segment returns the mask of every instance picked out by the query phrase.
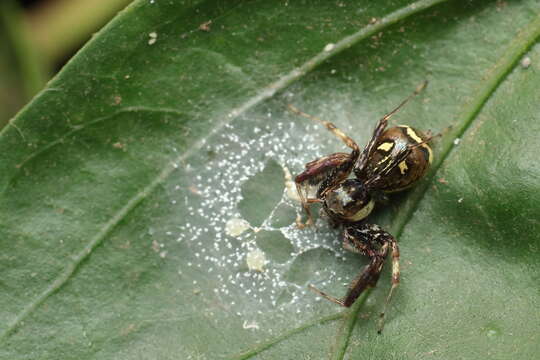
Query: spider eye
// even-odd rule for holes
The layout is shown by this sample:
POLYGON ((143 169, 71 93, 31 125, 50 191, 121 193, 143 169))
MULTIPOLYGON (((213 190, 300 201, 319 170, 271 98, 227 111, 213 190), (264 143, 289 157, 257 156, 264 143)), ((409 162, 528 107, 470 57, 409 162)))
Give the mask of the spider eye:
POLYGON ((359 181, 355 179, 348 179, 326 195, 325 204, 327 209, 343 219, 350 221, 360 221, 369 215, 373 208, 374 202, 363 184, 359 181))

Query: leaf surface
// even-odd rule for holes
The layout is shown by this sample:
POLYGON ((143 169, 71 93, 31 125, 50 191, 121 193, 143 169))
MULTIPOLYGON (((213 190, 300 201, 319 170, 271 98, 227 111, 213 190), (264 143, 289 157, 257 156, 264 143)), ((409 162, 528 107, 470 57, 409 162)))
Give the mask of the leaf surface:
POLYGON ((381 358, 388 359, 456 358, 531 359, 540 351, 539 237, 540 169, 538 162, 540 48, 535 44, 540 32, 539 5, 534 1, 462 3, 437 1, 345 2, 169 2, 135 1, 77 54, 43 92, 0 135, 1 289, 0 300, 0 359, 114 358, 205 359, 381 358), (317 229, 298 230, 294 223, 299 206, 291 196, 286 175, 300 173, 305 163, 330 152, 344 151, 344 146, 319 126, 287 112, 287 103, 332 122, 364 145, 377 119, 394 107, 426 78, 431 84, 392 120, 443 135, 433 144, 436 158, 431 174, 414 190, 395 196, 387 207, 378 209, 372 219, 399 237, 403 280, 392 303, 383 335, 376 335, 377 318, 391 281, 387 268, 378 286, 346 312, 307 291, 310 282, 338 297, 367 260, 341 249, 339 232, 320 222, 317 229), (525 55, 532 61, 528 67, 519 63, 525 55))

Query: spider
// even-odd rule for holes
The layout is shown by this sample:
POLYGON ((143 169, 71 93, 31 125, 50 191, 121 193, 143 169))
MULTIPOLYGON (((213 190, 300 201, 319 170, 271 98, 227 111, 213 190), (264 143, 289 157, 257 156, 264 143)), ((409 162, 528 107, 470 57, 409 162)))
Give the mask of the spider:
POLYGON ((404 125, 387 128, 389 118, 426 87, 428 82, 424 82, 408 97, 378 121, 372 136, 366 147, 361 151, 355 142, 333 124, 302 112, 289 104, 290 110, 299 115, 321 123, 351 149, 350 153, 339 152, 322 157, 306 164, 304 171, 295 177, 297 191, 308 218, 304 225, 298 219, 297 224, 301 228, 314 224, 309 206, 314 203, 321 203, 323 212, 332 224, 343 227, 343 247, 347 250, 367 256, 370 262, 351 283, 345 296, 341 299, 331 296, 311 285, 310 289, 328 300, 345 307, 350 307, 366 288, 375 287, 390 249, 392 254, 392 277, 390 290, 380 317, 378 333, 383 331, 385 314, 393 293, 399 282, 400 277, 399 262, 399 248, 395 238, 375 224, 371 224, 365 221, 377 202, 382 202, 388 194, 408 189, 424 176, 432 161, 433 155, 429 143, 433 137, 427 136, 414 128, 404 125), (315 187, 316 193, 312 194, 315 187))

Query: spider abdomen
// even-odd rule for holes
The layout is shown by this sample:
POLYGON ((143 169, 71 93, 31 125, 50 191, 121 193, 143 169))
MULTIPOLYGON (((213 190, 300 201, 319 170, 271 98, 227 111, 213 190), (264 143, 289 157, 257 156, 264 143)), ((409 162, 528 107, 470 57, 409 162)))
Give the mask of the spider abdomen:
POLYGON ((391 161, 408 147, 410 148, 410 152, 405 159, 392 169, 389 173, 378 180, 376 186, 377 189, 387 193, 397 192, 408 188, 415 184, 419 179, 425 175, 432 161, 432 150, 426 141, 427 137, 421 132, 409 126, 404 125, 400 125, 388 129, 381 135, 376 144, 373 152, 366 167, 358 177, 369 178, 371 173, 375 173, 377 168, 382 168, 391 161))

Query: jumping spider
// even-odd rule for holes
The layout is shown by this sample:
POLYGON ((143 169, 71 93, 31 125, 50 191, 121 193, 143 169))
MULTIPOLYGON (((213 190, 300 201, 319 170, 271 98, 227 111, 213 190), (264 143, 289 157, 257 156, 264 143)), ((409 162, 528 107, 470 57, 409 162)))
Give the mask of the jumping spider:
POLYGON ((332 223, 343 227, 343 247, 347 250, 365 255, 371 259, 369 263, 351 283, 347 293, 342 299, 334 298, 310 284, 310 289, 326 299, 345 307, 350 307, 366 288, 375 287, 390 249, 392 253, 392 285, 380 317, 379 334, 384 326, 384 316, 394 290, 399 285, 399 249, 395 238, 377 225, 369 223, 365 220, 375 206, 375 202, 386 197, 386 194, 405 190, 417 182, 426 172, 432 161, 432 151, 428 143, 432 138, 409 126, 399 125, 387 129, 388 119, 426 86, 428 82, 424 82, 416 91, 403 101, 393 110, 380 119, 367 146, 361 151, 356 143, 333 124, 304 113, 290 105, 289 108, 295 113, 319 122, 344 142, 346 146, 352 149, 351 153, 334 153, 307 163, 304 171, 295 177, 297 191, 308 218, 305 224, 298 221, 299 228, 313 223, 309 206, 313 203, 321 203, 324 212, 332 223), (315 197, 309 197, 310 189, 316 188, 315 197))

